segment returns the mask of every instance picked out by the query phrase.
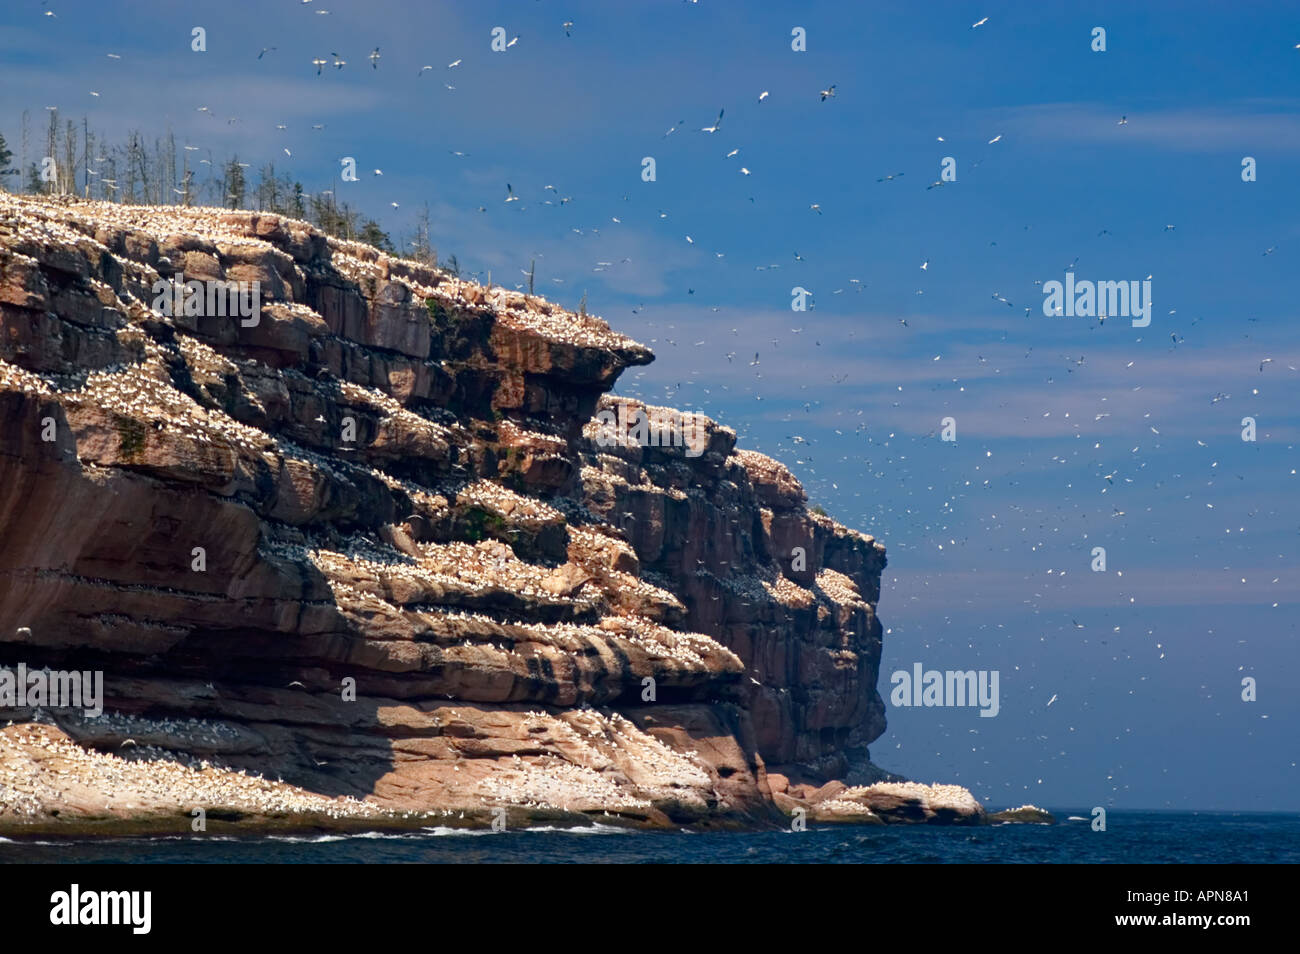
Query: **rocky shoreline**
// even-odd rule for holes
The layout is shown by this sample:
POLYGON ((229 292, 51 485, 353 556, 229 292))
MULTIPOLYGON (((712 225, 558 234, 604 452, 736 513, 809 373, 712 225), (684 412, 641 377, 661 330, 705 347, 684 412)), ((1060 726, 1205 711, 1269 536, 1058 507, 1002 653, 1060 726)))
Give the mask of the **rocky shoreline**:
POLYGON ((0 735, 0 832, 186 832, 196 807, 209 823, 252 830, 465 824, 607 821, 649 828, 789 825, 791 817, 860 823, 981 823, 988 816, 964 788, 905 784, 871 764, 868 747, 885 729, 878 687, 882 630, 875 613, 886 552, 877 541, 810 509, 798 480, 778 461, 736 447, 736 432, 706 418, 611 396, 618 375, 654 355, 600 320, 518 292, 482 286, 270 214, 0 195, 0 407, 7 423, 0 460, 0 666, 103 672, 103 714, 10 708, 0 735), (151 289, 183 275, 185 281, 258 283, 262 309, 256 321, 157 312, 151 289), (628 418, 645 420, 659 436, 690 432, 696 443, 627 441, 628 418))
MULTIPOLYGON (((594 823, 647 830, 676 827, 656 812, 584 811, 510 804, 499 814, 489 807, 475 809, 397 810, 349 797, 327 798, 280 781, 257 777, 200 761, 187 760, 151 746, 115 755, 81 747, 52 725, 35 722, 0 729, 0 836, 13 838, 246 835, 322 832, 348 833, 427 830, 432 827, 516 830, 533 826, 580 827, 594 823)), ((741 829, 787 827, 801 812, 806 822, 867 825, 908 824, 1053 824, 1052 815, 1031 805, 987 815, 964 787, 887 782, 851 787, 835 781, 815 789, 806 785, 791 787, 782 779, 770 777, 775 812, 765 819, 717 814, 696 822, 695 829, 741 829)))

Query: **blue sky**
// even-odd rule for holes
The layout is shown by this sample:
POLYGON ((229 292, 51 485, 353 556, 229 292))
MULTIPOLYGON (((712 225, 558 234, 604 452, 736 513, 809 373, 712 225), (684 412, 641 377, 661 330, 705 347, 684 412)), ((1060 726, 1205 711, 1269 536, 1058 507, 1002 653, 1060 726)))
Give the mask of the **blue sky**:
POLYGON ((131 128, 286 171, 312 189, 329 188, 344 156, 355 156, 364 175, 338 192, 403 239, 426 201, 440 254, 508 285, 536 258, 538 290, 573 307, 585 290, 590 310, 657 351, 657 362, 624 375, 619 392, 709 414, 740 431, 742 444, 785 461, 832 516, 879 537, 890 550, 879 613, 887 630, 882 694, 894 669, 999 669, 1001 714, 982 720, 974 709, 894 709, 872 755, 881 765, 922 780, 960 781, 987 802, 1128 808, 1300 809, 1300 681, 1297 646, 1300 345, 1293 284, 1300 271, 1300 11, 1292 4, 871 3, 599 2, 421 3, 280 0, 117 4, 15 0, 0 10, 0 129, 17 153, 24 108, 38 140, 48 104, 116 139, 131 128), (1062 280, 1069 265, 1081 280, 1152 280, 1152 324, 1043 316, 1041 282, 1062 280), (945 156, 956 159, 957 180, 931 190, 945 156), (520 40, 503 54, 489 50, 493 26, 520 40), (335 53, 348 62, 318 77, 310 60, 335 53), (793 286, 812 291, 812 311, 791 312, 793 286), (1093 546, 1107 547, 1108 572, 1089 571, 1093 546), (1258 702, 1240 701, 1242 677, 1258 678, 1258 702), (192 27, 207 29, 207 53, 190 51, 192 27), (1257 419, 1258 441, 1241 441, 1242 417, 1257 419), (958 440, 940 441, 940 420, 955 417, 958 440), (1256 158, 1258 181, 1242 182, 1242 157, 1256 158), (790 50, 794 26, 807 29, 807 52, 790 50), (1107 52, 1090 50, 1095 26, 1107 30, 1107 52), (644 156, 656 158, 656 182, 641 181, 644 156), (522 201, 505 204, 507 181, 522 201))

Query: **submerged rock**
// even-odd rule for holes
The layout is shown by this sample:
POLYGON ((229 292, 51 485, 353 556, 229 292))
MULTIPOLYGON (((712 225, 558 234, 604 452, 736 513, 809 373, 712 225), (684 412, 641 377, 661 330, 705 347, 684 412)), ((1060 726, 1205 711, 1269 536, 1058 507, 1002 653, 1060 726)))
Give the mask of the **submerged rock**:
POLYGON ((988 814, 987 821, 991 824, 1017 823, 1030 824, 1056 824, 1056 819, 1049 812, 1032 805, 1024 805, 1017 808, 1008 809, 988 814))

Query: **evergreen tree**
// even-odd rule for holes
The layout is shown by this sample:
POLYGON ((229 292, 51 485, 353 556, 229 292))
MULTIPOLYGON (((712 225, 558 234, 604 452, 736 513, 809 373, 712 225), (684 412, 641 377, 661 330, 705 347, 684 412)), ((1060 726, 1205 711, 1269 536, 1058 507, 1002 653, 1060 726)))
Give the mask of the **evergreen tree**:
POLYGON ((223 179, 223 204, 232 209, 239 209, 245 205, 246 187, 246 181, 243 169, 237 155, 227 162, 223 179))
POLYGON ((373 220, 368 220, 363 224, 358 239, 390 254, 394 253, 395 249, 389 235, 381 230, 377 222, 373 220))
POLYGON ((2 134, 0 134, 0 181, 3 177, 19 174, 19 169, 9 167, 13 157, 12 151, 7 148, 6 142, 2 134))

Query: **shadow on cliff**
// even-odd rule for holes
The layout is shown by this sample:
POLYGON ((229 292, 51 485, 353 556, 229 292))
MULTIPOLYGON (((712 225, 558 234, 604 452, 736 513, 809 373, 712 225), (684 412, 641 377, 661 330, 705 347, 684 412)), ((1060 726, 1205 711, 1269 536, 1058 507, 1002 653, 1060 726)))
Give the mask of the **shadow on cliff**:
MULTIPOLYGON (((92 719, 70 711, 43 710, 80 743, 119 755, 126 739, 277 778, 321 794, 365 796, 394 765, 392 740, 401 730, 385 725, 379 710, 399 703, 420 709, 422 700, 381 698, 374 691, 391 683, 391 676, 366 665, 386 666, 386 658, 336 604, 330 583, 311 562, 262 551, 258 517, 242 503, 121 468, 83 467, 60 405, 50 397, 0 391, 0 412, 8 423, 0 457, 0 666, 103 672, 103 716, 92 719), (192 552, 196 539, 206 544, 206 572, 194 572, 192 552), (44 420, 54 420, 56 440, 41 440, 44 420), (355 678, 355 701, 344 701, 344 680, 355 678)), ((423 672, 412 687, 430 699, 437 672, 423 672)), ((21 721, 23 709, 6 714, 21 721)))

